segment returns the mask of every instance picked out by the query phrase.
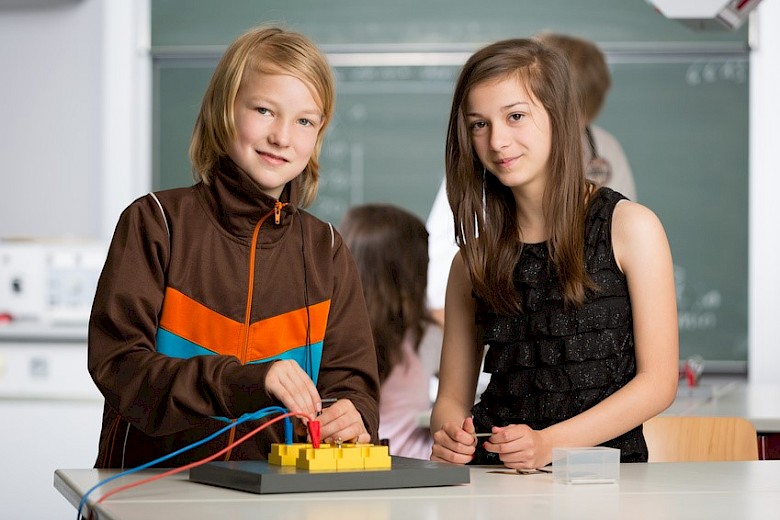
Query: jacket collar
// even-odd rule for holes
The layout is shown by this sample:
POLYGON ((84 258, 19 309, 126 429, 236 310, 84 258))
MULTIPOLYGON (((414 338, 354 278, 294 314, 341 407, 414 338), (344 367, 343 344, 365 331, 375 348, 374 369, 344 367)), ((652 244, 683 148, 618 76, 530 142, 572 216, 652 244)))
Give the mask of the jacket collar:
MULTIPOLYGON (((197 186, 218 225, 230 234, 238 237, 251 239, 252 233, 257 222, 268 213, 273 211, 277 200, 263 193, 256 182, 229 159, 222 159, 211 177, 209 186, 199 182, 197 186)), ((292 216, 297 210, 297 202, 299 198, 297 191, 297 182, 291 181, 285 188, 279 200, 288 203, 282 208, 280 221, 277 225, 272 216, 263 225, 264 242, 273 242, 279 239, 292 222, 292 216)))

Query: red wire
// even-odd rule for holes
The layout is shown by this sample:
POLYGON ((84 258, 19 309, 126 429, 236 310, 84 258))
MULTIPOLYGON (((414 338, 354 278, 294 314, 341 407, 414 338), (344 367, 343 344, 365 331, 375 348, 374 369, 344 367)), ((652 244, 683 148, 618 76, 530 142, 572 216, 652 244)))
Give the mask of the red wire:
POLYGON ((103 495, 97 500, 96 504, 100 504, 109 497, 122 491, 164 478, 194 467, 196 467, 211 461, 230 450, 261 431, 267 427, 287 417, 300 416, 311 419, 307 414, 296 412, 291 412, 279 416, 266 422, 257 428, 216 453, 199 461, 193 462, 181 467, 172 469, 160 474, 154 475, 141 480, 123 485, 119 487, 115 488, 103 495))

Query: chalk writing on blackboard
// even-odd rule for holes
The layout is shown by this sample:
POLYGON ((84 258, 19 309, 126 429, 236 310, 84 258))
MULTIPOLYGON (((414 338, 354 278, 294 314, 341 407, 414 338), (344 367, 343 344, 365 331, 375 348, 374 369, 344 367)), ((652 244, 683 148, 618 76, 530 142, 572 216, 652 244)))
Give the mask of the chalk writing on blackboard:
POLYGON ((698 61, 691 64, 686 71, 686 83, 690 86, 696 86, 710 84, 720 82, 731 82, 739 84, 745 83, 748 79, 748 72, 747 63, 744 58, 736 59, 698 61))
POLYGON ((717 288, 706 288, 694 287, 689 283, 686 269, 680 266, 675 265, 674 272, 678 311, 678 324, 681 331, 689 331, 715 329, 718 325, 718 315, 722 308, 722 294, 717 288))

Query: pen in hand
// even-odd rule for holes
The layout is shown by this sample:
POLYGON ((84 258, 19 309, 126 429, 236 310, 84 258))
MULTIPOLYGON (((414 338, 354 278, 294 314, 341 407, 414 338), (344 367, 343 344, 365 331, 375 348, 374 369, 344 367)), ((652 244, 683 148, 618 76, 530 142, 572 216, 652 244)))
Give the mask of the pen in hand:
MULTIPOLYGON (((334 403, 339 399, 337 398, 324 398, 322 399, 321 400, 321 408, 325 409, 324 408, 334 403)), ((322 410, 321 410, 317 412, 317 416, 319 416, 322 412, 322 410)))

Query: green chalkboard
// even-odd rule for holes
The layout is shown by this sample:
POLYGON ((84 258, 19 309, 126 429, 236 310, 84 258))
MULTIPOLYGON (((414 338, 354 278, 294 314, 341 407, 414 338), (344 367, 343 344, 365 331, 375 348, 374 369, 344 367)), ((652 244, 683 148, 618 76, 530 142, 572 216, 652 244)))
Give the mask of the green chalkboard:
POLYGON ((745 43, 746 29, 733 32, 694 32, 681 24, 668 21, 644 0, 493 0, 479 1, 457 0, 397 0, 380 2, 375 0, 228 0, 217 2, 210 0, 152 0, 152 46, 157 48, 225 45, 250 26, 266 22, 279 22, 303 32, 322 45, 357 44, 363 45, 408 44, 419 46, 459 43, 481 43, 509 37, 529 35, 543 29, 579 35, 602 43, 649 42, 699 42, 709 44, 716 42, 745 43))
POLYGON ((746 57, 707 58, 622 64, 612 66, 615 85, 599 124, 618 135, 631 162, 640 201, 655 211, 663 222, 671 244, 675 267, 682 358, 698 354, 709 360, 747 360, 748 186, 748 62, 746 57))
POLYGON ((410 3, 404 16, 381 10, 370 2, 306 1, 248 2, 202 3, 153 0, 154 88, 153 182, 156 189, 192 184, 187 154, 188 142, 203 91, 225 44, 240 32, 265 19, 263 13, 305 32, 322 44, 334 65, 337 81, 337 113, 327 135, 321 158, 322 185, 312 212, 336 224, 350 205, 375 201, 399 204, 425 219, 443 175, 444 136, 453 85, 462 60, 479 42, 530 33, 546 28, 582 35, 597 41, 606 52, 613 76, 613 89, 597 123, 619 137, 633 169, 640 201, 658 213, 667 231, 674 256, 680 320, 681 359, 698 353, 715 366, 740 370, 746 367, 747 347, 748 116, 748 54, 745 31, 700 33, 661 17, 643 0, 509 2, 500 10, 461 1, 410 3), (425 52, 425 59, 401 65, 388 65, 382 57, 399 50, 425 52), (371 51, 369 60, 353 64, 343 58, 358 49, 371 51))

